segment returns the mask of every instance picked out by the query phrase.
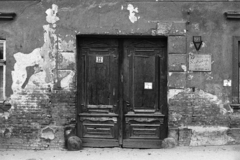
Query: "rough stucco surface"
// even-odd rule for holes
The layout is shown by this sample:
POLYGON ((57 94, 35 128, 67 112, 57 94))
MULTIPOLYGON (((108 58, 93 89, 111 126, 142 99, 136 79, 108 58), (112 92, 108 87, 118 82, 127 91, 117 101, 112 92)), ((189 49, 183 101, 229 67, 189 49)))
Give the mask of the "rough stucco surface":
POLYGON ((240 143, 239 128, 239 113, 234 113, 229 105, 231 101, 231 84, 223 85, 226 80, 231 82, 232 70, 232 36, 239 36, 240 31, 238 21, 227 21, 222 13, 229 10, 238 10, 240 2, 192 2, 155 2, 149 3, 143 2, 126 2, 122 0, 85 0, 81 1, 75 0, 63 0, 59 1, 51 0, 43 0, 39 2, 0 2, 1 12, 16 12, 17 16, 14 21, 4 22, 0 21, 0 39, 6 39, 7 45, 6 99, 12 106, 7 108, 0 107, 0 148, 44 149, 51 148, 62 148, 64 144, 63 131, 65 126, 75 123, 76 111, 76 35, 80 34, 135 35, 168 36, 169 65, 168 86, 169 128, 175 131, 179 145, 215 145, 240 143), (197 53, 208 54, 212 55, 212 72, 192 72, 188 70, 188 55, 197 53), (200 50, 196 51, 192 42, 192 36, 201 35, 204 42, 200 50))

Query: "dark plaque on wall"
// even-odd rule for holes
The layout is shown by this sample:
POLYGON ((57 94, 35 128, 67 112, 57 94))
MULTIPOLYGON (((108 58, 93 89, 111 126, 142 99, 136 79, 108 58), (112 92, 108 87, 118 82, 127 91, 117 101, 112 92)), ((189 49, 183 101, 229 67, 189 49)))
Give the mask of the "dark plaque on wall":
POLYGON ((189 70, 192 71, 211 71, 211 55, 207 54, 190 54, 189 57, 189 70))

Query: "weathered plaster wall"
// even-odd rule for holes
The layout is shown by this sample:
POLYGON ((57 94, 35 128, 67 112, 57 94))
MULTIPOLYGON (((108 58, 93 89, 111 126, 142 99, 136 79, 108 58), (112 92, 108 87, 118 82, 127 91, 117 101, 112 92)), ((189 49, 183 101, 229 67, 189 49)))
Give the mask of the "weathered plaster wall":
MULTIPOLYGON (((231 104, 231 88, 232 66, 232 36, 238 36, 237 29, 238 22, 226 20, 223 14, 225 11, 236 10, 239 3, 191 3, 182 6, 182 11, 184 11, 183 17, 188 22, 186 27, 187 31, 186 38, 186 48, 182 48, 185 44, 179 44, 179 47, 171 47, 175 43, 169 44, 169 108, 169 127, 178 131, 178 135, 179 145, 190 145, 194 146, 199 145, 218 145, 239 143, 239 139, 235 136, 239 133, 238 124, 236 117, 240 117, 238 113, 234 113, 229 104, 231 104), (191 72, 189 69, 185 70, 185 66, 188 66, 188 55, 197 54, 199 53, 212 55, 212 72, 191 72), (202 36, 203 42, 201 49, 197 52, 192 42, 192 37, 197 35, 202 36)), ((172 42, 177 41, 175 37, 169 39, 172 42)))
POLYGON ((239 10, 240 2, 177 2, 163 1, 139 2, 120 0, 44 0, 40 2, 0 2, 0 12, 16 12, 17 16, 14 21, 6 22, 0 22, 0 38, 6 39, 7 45, 7 87, 6 91, 7 99, 11 106, 1 106, 0 111, 0 144, 0 148, 14 148, 35 149, 62 148, 64 144, 63 133, 64 127, 75 123, 76 111, 75 107, 76 85, 76 34, 137 35, 168 36, 168 79, 169 135, 174 137, 182 145, 212 145, 240 143, 239 115, 230 108, 231 98, 231 85, 223 85, 224 81, 231 82, 232 70, 232 36, 240 36, 239 21, 227 21, 222 13, 229 10, 239 10), (194 35, 202 35, 203 45, 198 52, 212 55, 212 72, 190 72, 188 66, 188 55, 197 53, 191 41, 194 35))

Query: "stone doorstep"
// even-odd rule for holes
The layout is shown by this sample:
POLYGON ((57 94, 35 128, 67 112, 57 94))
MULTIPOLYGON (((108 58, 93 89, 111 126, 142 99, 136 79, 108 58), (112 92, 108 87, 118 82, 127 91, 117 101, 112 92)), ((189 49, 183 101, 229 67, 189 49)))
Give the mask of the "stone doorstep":
POLYGON ((170 128, 169 131, 168 137, 174 138, 174 139, 178 141, 178 145, 181 146, 196 146, 215 145, 219 145, 236 144, 240 144, 240 128, 231 128, 218 126, 214 127, 193 126, 192 126, 189 126, 185 128, 170 128))

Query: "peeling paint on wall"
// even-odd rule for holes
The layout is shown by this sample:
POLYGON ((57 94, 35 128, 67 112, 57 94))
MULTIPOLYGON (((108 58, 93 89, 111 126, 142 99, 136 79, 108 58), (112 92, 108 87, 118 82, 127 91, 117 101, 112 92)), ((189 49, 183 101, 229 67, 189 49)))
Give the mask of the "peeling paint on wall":
POLYGON ((122 11, 124 8, 122 4, 121 9, 122 11))
POLYGON ((44 128, 41 130, 41 138, 45 139, 52 140, 55 138, 55 135, 54 135, 56 131, 56 130, 48 126, 44 128))
POLYGON ((211 76, 211 72, 209 72, 205 74, 206 78, 206 80, 212 80, 213 78, 213 76, 211 76))
POLYGON ((173 113, 169 116, 172 116, 169 118, 173 121, 177 121, 181 120, 182 116, 181 114, 175 112, 171 112, 173 113))
POLYGON ((171 29, 172 25, 172 23, 166 22, 162 22, 160 23, 161 22, 157 23, 157 32, 156 30, 157 35, 163 35, 168 34, 171 29))
MULTIPOLYGON (((52 71, 55 67, 55 59, 57 51, 57 38, 53 24, 60 19, 56 16, 58 8, 57 6, 53 4, 52 9, 48 9, 46 12, 47 16, 46 17, 46 21, 52 24, 48 24, 43 26, 44 30, 45 30, 44 37, 44 44, 41 48, 37 48, 32 52, 28 54, 23 53, 19 52, 13 55, 16 61, 16 62, 14 66, 14 71, 12 71, 12 76, 13 82, 12 87, 13 93, 17 93, 22 91, 28 84, 28 83, 32 81, 32 78, 40 85, 44 86, 53 85, 53 75, 52 71), (27 73, 27 68, 31 67, 32 66, 39 66, 40 69, 36 70, 32 70, 31 76, 30 77, 27 73), (38 78, 33 78, 36 77, 38 78)), ((30 87, 33 88, 37 88, 40 86, 34 86, 34 85, 30 87)))
POLYGON ((202 42, 202 46, 201 47, 203 48, 207 46, 206 43, 202 42))
POLYGON ((193 28, 195 31, 199 31, 200 30, 199 23, 194 23, 193 25, 192 23, 193 28))
POLYGON ((75 54, 71 54, 67 52, 62 52, 61 55, 62 55, 64 59, 68 60, 70 62, 75 63, 75 54))
POLYGON ((74 52, 75 51, 75 47, 74 44, 75 44, 73 40, 69 40, 68 42, 65 41, 60 38, 58 40, 62 43, 59 43, 59 50, 63 51, 74 52))
POLYGON ((59 19, 56 15, 58 11, 58 6, 54 4, 52 5, 52 9, 48 9, 46 12, 47 16, 46 15, 46 20, 47 22, 52 24, 56 23, 59 19))
POLYGON ((229 112, 224 106, 224 105, 229 103, 229 101, 227 100, 223 102, 221 99, 219 99, 217 95, 215 95, 205 92, 204 91, 199 89, 195 89, 195 93, 194 91, 193 93, 191 88, 188 88, 184 89, 170 89, 168 93, 168 99, 174 99, 175 97, 176 96, 181 93, 188 94, 193 94, 190 96, 195 96, 191 98, 193 98, 196 97, 202 99, 203 99, 210 102, 212 104, 214 104, 218 106, 219 108, 219 112, 223 115, 227 114, 229 112))
POLYGON ((188 80, 192 80, 194 76, 192 75, 188 75, 188 80))
MULTIPOLYGON (((27 54, 19 52, 14 55, 16 62, 14 66, 14 71, 12 71, 12 80, 13 78, 12 89, 14 94, 11 96, 13 99, 18 97, 15 94, 22 92, 23 90, 27 90, 29 92, 33 91, 34 88, 41 88, 39 87, 45 88, 50 86, 52 88, 55 81, 55 77, 56 72, 54 72, 56 65, 56 56, 58 53, 58 44, 60 50, 69 51, 73 52, 74 48, 74 43, 71 39, 69 42, 64 41, 56 35, 55 30, 56 32, 56 22, 60 20, 58 16, 57 18, 58 6, 53 3, 52 8, 46 10, 46 21, 50 24, 43 25, 44 33, 44 43, 42 47, 34 49, 31 53, 27 54)), ((75 73, 71 71, 63 80, 61 83, 63 88, 70 89, 67 86, 68 81, 72 79, 75 73)), ((63 59, 69 63, 75 63, 75 54, 67 54, 61 53, 63 59)))
POLYGON ((172 99, 174 96, 181 92, 183 92, 183 89, 169 89, 168 94, 168 99, 172 99))
POLYGON ((186 65, 181 65, 181 67, 185 73, 187 70, 187 69, 186 65))
POLYGON ((228 112, 224 107, 224 103, 221 101, 223 100, 221 100, 215 95, 213 95, 209 93, 207 93, 202 90, 200 90, 198 94, 200 95, 200 97, 207 99, 211 102, 218 105, 220 110, 220 113, 224 115, 228 112))
POLYGON ((68 71, 70 72, 67 76, 62 79, 60 85, 61 83, 61 88, 68 90, 72 87, 70 86, 72 81, 73 81, 73 80, 75 73, 72 71, 68 71))
POLYGON ((209 145, 223 145, 227 144, 232 141, 234 141, 235 140, 227 135, 228 127, 214 126, 205 127, 199 126, 188 126, 187 128, 191 129, 192 130, 192 134, 190 144, 190 146, 194 146, 209 145))
POLYGON ((128 4, 127 10, 129 10, 129 20, 133 23, 135 23, 139 18, 140 20, 140 16, 136 16, 136 13, 138 13, 138 8, 136 7, 135 9, 134 6, 132 4, 128 4))
MULTIPOLYGON (((194 47, 194 43, 192 42, 191 41, 189 47, 192 48, 194 47)), ((191 55, 190 52, 189 54, 191 55)))
POLYGON ((224 115, 227 113, 229 112, 224 108, 224 104, 226 104, 215 95, 213 95, 209 93, 207 93, 202 90, 200 90, 198 94, 199 94, 200 97, 207 99, 212 103, 217 104, 220 110, 220 113, 224 115))

